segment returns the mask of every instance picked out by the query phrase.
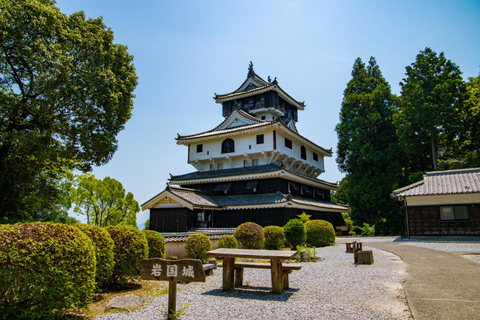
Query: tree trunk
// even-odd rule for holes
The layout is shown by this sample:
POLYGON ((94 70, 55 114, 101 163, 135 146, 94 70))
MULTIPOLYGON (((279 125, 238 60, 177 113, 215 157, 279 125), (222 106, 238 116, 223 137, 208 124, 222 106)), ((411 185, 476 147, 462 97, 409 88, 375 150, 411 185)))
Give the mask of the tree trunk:
POLYGON ((433 132, 431 134, 431 140, 432 154, 433 166, 433 170, 436 171, 438 167, 437 164, 437 152, 436 147, 435 136, 433 132))

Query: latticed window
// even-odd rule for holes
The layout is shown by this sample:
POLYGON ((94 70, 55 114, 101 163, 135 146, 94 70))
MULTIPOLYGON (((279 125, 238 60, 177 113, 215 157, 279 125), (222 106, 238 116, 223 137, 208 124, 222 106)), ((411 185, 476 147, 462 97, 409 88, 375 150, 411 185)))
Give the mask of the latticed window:
POLYGON ((234 148, 234 140, 233 140, 229 138, 229 139, 224 140, 222 143, 222 153, 230 153, 235 151, 234 148))

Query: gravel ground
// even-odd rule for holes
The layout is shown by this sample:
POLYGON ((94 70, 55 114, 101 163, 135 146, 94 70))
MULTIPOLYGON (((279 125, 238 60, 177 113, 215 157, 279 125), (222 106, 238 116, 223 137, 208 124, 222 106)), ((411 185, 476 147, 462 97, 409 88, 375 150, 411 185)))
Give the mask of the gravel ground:
MULTIPOLYGON (((177 300, 177 310, 185 306, 185 312, 179 319, 351 319, 412 319, 407 305, 402 284, 406 278, 406 264, 396 255, 373 248, 375 261, 373 265, 353 265, 353 255, 344 252, 345 248, 342 244, 336 246, 318 249, 316 254, 324 260, 302 264, 302 269, 290 273, 290 289, 279 295, 269 293, 271 287, 270 270, 246 269, 244 273, 244 286, 229 292, 222 292, 222 269, 216 269, 213 276, 208 276, 205 283, 193 283, 178 285, 177 300)), ((109 313, 96 317, 96 319, 164 319, 164 311, 168 303, 168 295, 162 295, 143 307, 131 312, 109 313)))

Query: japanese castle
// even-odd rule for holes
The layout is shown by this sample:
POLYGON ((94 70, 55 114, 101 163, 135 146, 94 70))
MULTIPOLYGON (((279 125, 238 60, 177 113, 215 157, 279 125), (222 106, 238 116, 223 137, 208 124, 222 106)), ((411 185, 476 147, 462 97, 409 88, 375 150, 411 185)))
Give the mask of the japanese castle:
POLYGON ((317 178, 324 170, 324 157, 332 157, 332 150, 323 148, 299 134, 295 125, 298 120, 298 111, 304 110, 306 103, 297 101, 281 88, 276 79, 265 81, 254 72, 252 63, 249 64, 247 78, 238 89, 230 93, 215 95, 215 102, 221 104, 225 120, 212 130, 192 135, 177 135, 177 144, 188 146, 188 162, 197 170, 190 173, 171 176, 165 189, 142 205, 142 210, 150 209, 150 229, 162 232, 183 232, 196 228, 234 228, 244 222, 255 222, 264 227, 270 225, 282 226, 304 212, 311 215, 311 219, 322 219, 331 222, 337 230, 347 230, 341 213, 349 208, 331 202, 330 192, 338 188, 337 184, 324 181, 317 178))

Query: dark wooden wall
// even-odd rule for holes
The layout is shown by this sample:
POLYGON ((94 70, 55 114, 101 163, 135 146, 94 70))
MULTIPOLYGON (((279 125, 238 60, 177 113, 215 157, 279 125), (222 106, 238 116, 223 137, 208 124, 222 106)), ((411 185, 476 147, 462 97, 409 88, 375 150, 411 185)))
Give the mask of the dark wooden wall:
POLYGON ((408 223, 410 236, 421 235, 480 235, 480 204, 469 204, 470 220, 446 221, 440 221, 440 211, 439 206, 422 206, 408 207, 408 223))
POLYGON ((161 232, 185 232, 192 228, 195 220, 196 220, 196 214, 187 208, 165 208, 161 209, 150 209, 150 229, 161 232))

